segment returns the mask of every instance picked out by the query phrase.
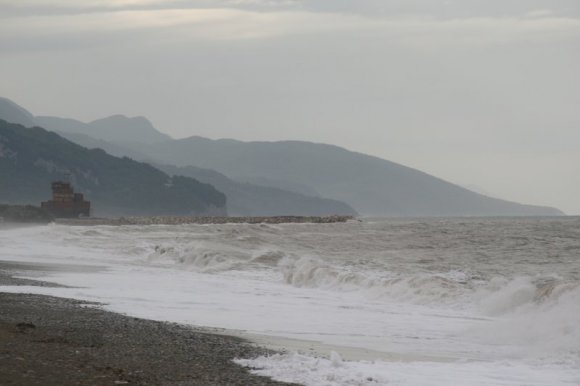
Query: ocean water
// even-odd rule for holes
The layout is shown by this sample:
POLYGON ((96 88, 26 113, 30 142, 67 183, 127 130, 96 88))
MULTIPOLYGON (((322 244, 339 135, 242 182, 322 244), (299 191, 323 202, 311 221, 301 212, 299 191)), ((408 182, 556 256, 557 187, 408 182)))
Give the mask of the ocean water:
POLYGON ((580 218, 564 218, 472 219, 367 219, 340 224, 126 226, 73 227, 57 225, 0 230, 0 260, 57 264, 56 268, 37 273, 23 272, 22 276, 60 283, 71 288, 21 287, 0 287, 0 291, 37 293, 103 302, 106 309, 139 317, 233 330, 253 336, 270 337, 271 342, 291 342, 285 354, 237 362, 276 379, 315 385, 580 385, 580 218))

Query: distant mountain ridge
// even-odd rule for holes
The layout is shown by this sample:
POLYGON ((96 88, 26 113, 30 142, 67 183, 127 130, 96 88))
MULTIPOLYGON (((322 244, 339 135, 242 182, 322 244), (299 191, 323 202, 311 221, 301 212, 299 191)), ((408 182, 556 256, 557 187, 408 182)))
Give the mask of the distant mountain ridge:
MULTIPOLYGON (((159 169, 166 171, 170 175, 180 175, 189 177, 216 187, 227 196, 227 211, 229 215, 248 216, 309 215, 359 215, 354 209, 345 203, 319 197, 305 187, 296 185, 294 189, 286 190, 278 188, 238 182, 228 178, 218 172, 193 167, 179 168, 168 165, 154 165, 159 169), (305 190, 307 194, 300 193, 305 190)), ((144 147, 143 141, 131 140, 135 138, 146 138, 145 142, 168 141, 170 137, 157 131, 146 118, 129 118, 119 115, 87 123, 72 119, 42 116, 36 117, 11 101, 5 99, 4 105, 9 117, 19 116, 19 111, 24 111, 27 119, 18 119, 30 126, 41 126, 56 133, 73 142, 90 149, 99 148, 117 157, 130 157, 136 160, 152 163, 152 159, 145 153, 138 150, 144 147)), ((278 186, 293 185, 282 181, 271 181, 278 186)), ((0 100, 0 109, 3 105, 0 100)))
POLYGON ((90 150, 73 143, 53 133, 38 127, 30 128, 0 120, 0 201, 9 204, 35 204, 50 198, 50 183, 55 180, 62 179, 65 174, 70 174, 72 182, 78 192, 85 193, 87 199, 91 200, 96 215, 226 215, 226 196, 212 186, 187 177, 177 176, 172 177, 147 164, 134 161, 128 158, 118 158, 110 155, 99 149, 90 150))
MULTIPOLYGON (((105 147, 109 151, 162 165, 175 165, 185 172, 211 179, 199 170, 210 169, 217 172, 221 177, 212 176, 218 181, 224 181, 223 176, 230 181, 228 188, 231 194, 241 194, 235 184, 260 182, 261 188, 267 187, 289 192, 324 197, 347 204, 359 213, 371 216, 538 216, 560 216, 562 212, 554 208, 521 204, 485 196, 417 170, 376 157, 354 152, 332 145, 298 141, 260 142, 246 142, 230 139, 213 140, 196 136, 178 140, 162 140, 145 143, 126 142, 111 138, 110 133, 104 139, 90 139, 107 131, 81 122, 82 128, 64 135, 82 144, 105 147)), ((71 130, 69 119, 53 118, 50 122, 40 119, 48 128, 56 131, 71 130)), ((126 120, 113 119, 118 123, 126 120)))
POLYGON ((32 127, 36 124, 35 117, 28 111, 22 107, 10 100, 4 97, 0 97, 0 118, 8 122, 13 123, 20 124, 26 127, 32 127))
POLYGON ((111 142, 122 143, 130 143, 147 144, 164 141, 169 141, 174 139, 168 135, 157 130, 147 118, 141 116, 133 117, 129 117, 119 114, 99 119, 86 123, 73 119, 48 116, 35 116, 26 109, 7 98, 0 97, 0 118, 8 122, 20 124, 29 128, 36 126, 42 127, 51 131, 88 135, 93 138, 111 142))
POLYGON ((230 177, 241 181, 258 177, 280 179, 311 186, 323 196, 348 203, 361 214, 376 216, 484 216, 563 215, 561 211, 553 208, 524 205, 484 196, 414 169, 372 156, 354 152, 332 145, 295 141, 263 142, 245 142, 233 140, 212 140, 195 136, 181 140, 152 144, 143 149, 151 158, 180 166, 191 165, 218 170, 230 177))
MULTIPOLYGON (((214 170, 198 168, 193 166, 181 167, 157 164, 150 162, 155 167, 171 175, 181 175, 193 178, 201 182, 213 185, 227 196, 227 210, 230 215, 237 216, 268 216, 291 215, 359 215, 354 209, 345 203, 312 195, 302 194, 291 189, 287 190, 266 186, 235 181, 214 170)), ((89 148, 100 148, 113 155, 121 157, 126 156, 142 161, 149 161, 147 156, 139 152, 117 144, 95 139, 84 134, 60 133, 63 137, 82 146, 89 148)))
POLYGON ((151 144, 152 143, 173 140, 170 136, 162 133, 153 127, 151 123, 147 118, 139 116, 130 118, 123 115, 114 115, 106 118, 96 120, 89 123, 85 123, 76 120, 45 116, 39 116, 35 118, 35 124, 46 129, 53 131, 88 135, 94 138, 115 143, 151 144))

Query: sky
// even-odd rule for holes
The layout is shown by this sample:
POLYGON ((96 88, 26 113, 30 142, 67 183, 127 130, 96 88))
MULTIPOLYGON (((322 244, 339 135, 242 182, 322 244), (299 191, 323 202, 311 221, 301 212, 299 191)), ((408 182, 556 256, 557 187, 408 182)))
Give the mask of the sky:
POLYGON ((211 138, 234 138, 242 140, 276 140, 295 139, 334 144, 413 167, 447 180, 496 197, 531 204, 556 206, 569 214, 580 214, 580 4, 578 0, 125 0, 0 0, 0 95, 9 98, 38 115, 51 115, 88 121, 119 113, 131 116, 147 116, 158 129, 176 138, 198 135, 211 138))

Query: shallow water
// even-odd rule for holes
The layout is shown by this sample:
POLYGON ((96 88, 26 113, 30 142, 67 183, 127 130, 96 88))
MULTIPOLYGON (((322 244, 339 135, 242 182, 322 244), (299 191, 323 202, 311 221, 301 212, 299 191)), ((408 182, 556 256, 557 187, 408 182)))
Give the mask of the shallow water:
POLYGON ((336 358, 325 360, 292 354, 245 363, 278 378, 308 384, 450 384, 448 377, 459 373, 461 385, 580 385, 580 218, 521 218, 517 219, 373 219, 336 224, 128 226, 69 227, 56 225, 0 231, 0 259, 27 262, 99 265, 107 269, 83 272, 47 271, 40 279, 83 288, 1 288, 5 291, 25 291, 106 302, 108 309, 141 317, 246 331, 250 333, 319 342, 336 347, 340 357, 340 347, 360 348, 418 360, 409 362, 345 362, 336 358), (301 369, 315 367, 308 373, 301 369))

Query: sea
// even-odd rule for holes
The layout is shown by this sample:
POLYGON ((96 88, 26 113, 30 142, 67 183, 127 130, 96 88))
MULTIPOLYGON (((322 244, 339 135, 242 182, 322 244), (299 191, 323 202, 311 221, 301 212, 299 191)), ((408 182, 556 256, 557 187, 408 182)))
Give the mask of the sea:
POLYGON ((497 385, 539 386, 580 385, 580 217, 553 218, 490 218, 362 219, 330 224, 251 224, 115 226, 78 226, 54 225, 0 229, 0 260, 40 266, 38 271, 22 270, 18 276, 62 284, 61 288, 26 286, 0 287, 0 291, 42 294, 102 303, 105 309, 136 317, 187 324, 220 333, 239 335, 281 351, 277 354, 256 358, 237 358, 236 362, 258 374, 305 385, 460 385, 464 386, 497 385))

